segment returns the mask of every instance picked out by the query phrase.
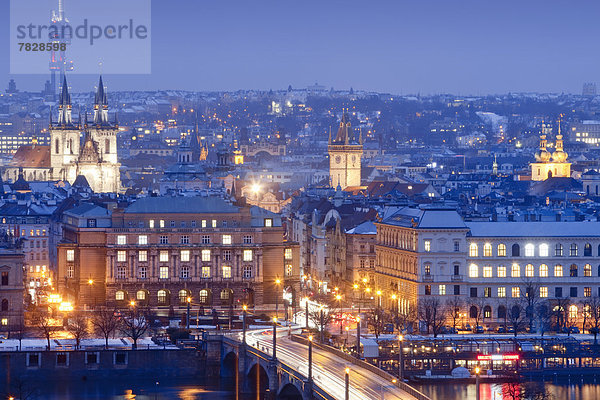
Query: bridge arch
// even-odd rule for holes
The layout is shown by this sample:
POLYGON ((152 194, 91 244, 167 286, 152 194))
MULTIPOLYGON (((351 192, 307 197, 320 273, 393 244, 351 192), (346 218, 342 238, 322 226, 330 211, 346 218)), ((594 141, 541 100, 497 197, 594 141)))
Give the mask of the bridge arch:
POLYGON ((268 374, 264 367, 259 363, 254 363, 250 368, 247 375, 247 380, 250 392, 256 394, 258 389, 258 393, 265 393, 269 387, 269 379, 268 374))
POLYGON ((291 383, 286 383, 281 389, 278 394, 276 398, 278 400, 303 400, 302 392, 295 385, 291 383))
POLYGON ((221 377, 227 378, 231 378, 236 376, 236 371, 238 363, 238 355, 234 351, 230 351, 225 356, 221 365, 221 377))

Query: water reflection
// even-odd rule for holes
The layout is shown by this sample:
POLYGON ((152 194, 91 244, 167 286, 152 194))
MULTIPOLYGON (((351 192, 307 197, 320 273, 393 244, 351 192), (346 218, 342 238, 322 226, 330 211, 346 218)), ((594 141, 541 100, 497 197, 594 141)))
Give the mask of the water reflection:
MULTIPOLYGON (((600 384, 592 383, 568 383, 535 383, 546 388, 553 395, 555 400, 593 400, 600 399, 600 384)), ((476 384, 455 384, 437 383, 439 384, 419 385, 414 385, 420 390, 427 395, 433 400, 476 400, 476 384)), ((481 400, 512 400, 513 396, 507 394, 507 384, 481 384, 480 390, 481 400), (503 396, 503 389, 505 390, 503 396)))

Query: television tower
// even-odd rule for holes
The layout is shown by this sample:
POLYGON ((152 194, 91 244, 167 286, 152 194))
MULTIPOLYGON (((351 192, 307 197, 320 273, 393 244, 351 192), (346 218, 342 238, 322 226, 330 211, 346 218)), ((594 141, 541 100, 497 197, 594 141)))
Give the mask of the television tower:
POLYGON ((64 82, 65 71, 72 71, 74 68, 73 61, 67 59, 66 54, 66 49, 71 43, 72 33, 71 29, 65 29, 70 24, 64 13, 64 0, 58 0, 58 13, 55 9, 52 12, 51 24, 57 27, 54 35, 51 34, 50 40, 53 44, 57 43, 59 46, 59 50, 55 51, 54 46, 50 54, 50 58, 49 67, 51 75, 51 83, 52 97, 55 98, 57 91, 57 73, 59 73, 59 82, 64 82), (63 50, 60 49, 60 45, 64 44, 63 50))

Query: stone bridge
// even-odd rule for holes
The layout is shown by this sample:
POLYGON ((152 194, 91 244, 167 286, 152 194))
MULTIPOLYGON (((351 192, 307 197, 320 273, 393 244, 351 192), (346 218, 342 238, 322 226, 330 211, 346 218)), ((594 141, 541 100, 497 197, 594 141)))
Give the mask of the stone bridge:
POLYGON ((336 398, 312 382, 308 381, 307 377, 303 375, 290 366, 262 351, 225 336, 210 336, 207 345, 215 350, 218 341, 220 344, 221 378, 232 379, 237 393, 260 393, 260 398, 267 399, 296 400, 309 400, 316 399, 335 400, 336 398))

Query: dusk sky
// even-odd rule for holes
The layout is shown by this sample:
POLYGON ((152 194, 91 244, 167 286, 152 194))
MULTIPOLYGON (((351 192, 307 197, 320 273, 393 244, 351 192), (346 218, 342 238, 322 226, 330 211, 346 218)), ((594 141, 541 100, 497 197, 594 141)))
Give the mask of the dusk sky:
MULTIPOLYGON (((427 94, 439 93, 480 94, 524 91, 580 93, 583 82, 598 82, 600 55, 598 49, 600 3, 589 1, 508 0, 495 2, 466 0, 392 1, 310 1, 154 0, 152 4, 152 71, 151 75, 107 76, 105 81, 109 90, 129 90, 180 89, 199 90, 280 89, 288 86, 301 87, 316 83, 340 89, 352 88, 400 94, 416 93, 427 94)), ((48 76, 8 75, 8 1, 3 1, 0 20, 4 26, 3 55, 0 64, 0 86, 3 90, 12 76, 21 90, 40 90, 48 76)), ((96 77, 79 75, 69 78, 75 90, 92 90, 96 77)))

